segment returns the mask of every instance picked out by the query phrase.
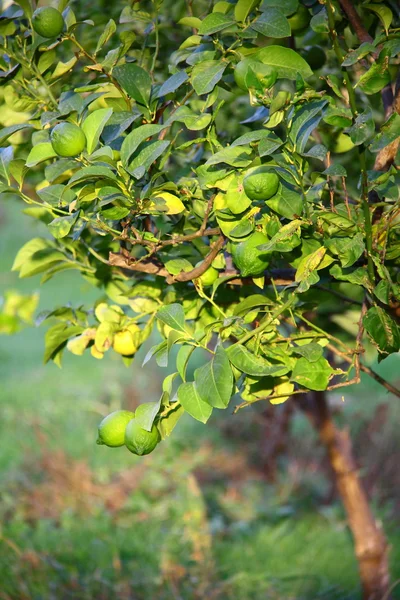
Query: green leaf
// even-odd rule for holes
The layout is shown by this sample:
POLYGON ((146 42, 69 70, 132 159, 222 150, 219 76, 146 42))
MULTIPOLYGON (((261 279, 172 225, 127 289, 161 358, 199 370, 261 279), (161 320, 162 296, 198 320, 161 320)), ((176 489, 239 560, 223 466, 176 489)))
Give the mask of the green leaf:
POLYGON ((363 7, 377 14, 385 30, 386 34, 388 34, 388 31, 393 19, 393 14, 390 8, 381 4, 364 4, 363 7))
POLYGON ((26 160, 26 167, 32 167, 44 161, 57 156, 50 142, 46 142, 44 143, 40 143, 32 148, 26 160))
MULTIPOLYGON (((266 252, 276 251, 279 250, 279 246, 282 242, 286 242, 291 239, 296 235, 298 236, 300 233, 300 229, 302 222, 296 219, 285 225, 273 236, 269 242, 258 247, 259 250, 266 252)), ((296 242, 296 246, 301 243, 300 239, 296 242)))
POLYGON ((60 184, 56 184, 51 186, 47 186, 38 190, 37 189, 37 193, 44 202, 53 206, 58 206, 64 204, 68 204, 73 201, 76 197, 75 193, 64 185, 60 184))
POLYGON ((198 31, 199 35, 211 35, 229 27, 234 24, 234 20, 230 17, 221 13, 215 12, 207 15, 202 21, 198 31))
POLYGON ((252 161, 252 149, 248 147, 238 146, 229 146, 224 148, 217 152, 208 159, 205 164, 208 165, 213 165, 223 163, 239 168, 248 166, 252 161))
POLYGON ((27 17, 30 18, 32 17, 33 12, 31 4, 32 3, 28 0, 15 0, 15 3, 19 5, 22 9, 27 17))
POLYGON ((299 75, 305 79, 312 76, 313 72, 308 64, 298 53, 291 49, 281 46, 273 46, 264 47, 256 53, 255 57, 265 64, 276 69, 279 78, 287 78, 295 81, 299 75))
POLYGON ((212 359, 208 363, 197 369, 194 374, 195 382, 198 393, 203 401, 213 407, 222 409, 226 408, 232 395, 233 381, 233 375, 229 360, 225 350, 219 345, 212 359))
POLYGON ((86 135, 87 145, 87 150, 88 154, 92 154, 98 143, 102 132, 105 126, 112 114, 113 110, 112 108, 103 108, 95 111, 89 114, 83 122, 82 129, 86 135))
POLYGON ((68 216, 56 218, 48 224, 48 228, 55 239, 60 239, 67 236, 70 232, 77 219, 79 215, 79 211, 76 213, 68 216))
POLYGON ((375 131, 375 125, 374 120, 372 116, 372 111, 369 106, 364 112, 358 115, 354 123, 350 128, 348 132, 352 141, 355 145, 359 145, 364 143, 374 137, 375 131))
POLYGON ((116 25, 113 19, 110 19, 106 25, 98 40, 97 45, 95 51, 95 55, 100 51, 110 38, 117 29, 116 25))
POLYGON ((16 132, 25 129, 33 128, 31 127, 33 126, 28 123, 21 123, 23 124, 18 124, 3 128, 0 131, 0 145, 1 145, 12 135, 16 132))
POLYGON ((301 386, 311 390, 322 391, 328 387, 329 381, 334 372, 329 363, 323 356, 317 360, 311 363, 305 358, 301 358, 297 361, 292 373, 290 381, 294 382, 301 386))
POLYGON ((77 58, 78 57, 74 56, 72 58, 65 62, 59 61, 50 77, 51 81, 60 77, 72 69, 77 62, 77 58))
POLYGON ((370 338, 377 347, 380 352, 384 354, 388 354, 399 351, 400 347, 400 331, 398 325, 390 315, 382 308, 377 306, 372 306, 363 318, 363 325, 370 338))
POLYGON ((295 113, 290 130, 289 139, 293 142, 295 151, 302 153, 311 134, 318 125, 323 116, 323 110, 329 100, 323 99, 324 100, 313 101, 306 103, 295 113))
POLYGON ((84 167, 80 169, 70 178, 69 183, 70 187, 73 184, 80 183, 86 180, 91 181, 91 180, 104 179, 113 181, 117 181, 117 177, 112 170, 106 167, 92 166, 84 167))
POLYGON ((359 267, 355 269, 350 268, 346 269, 342 268, 339 264, 334 264, 330 270, 330 274, 336 279, 342 281, 347 281, 353 284, 365 287, 366 289, 370 289, 371 285, 369 279, 367 269, 366 267, 359 267))
POLYGON ((77 336, 83 332, 84 328, 80 326, 69 326, 64 323, 59 323, 48 329, 45 335, 45 343, 44 362, 46 363, 57 355, 61 348, 65 346, 68 339, 77 336))
POLYGON ((184 409, 179 402, 176 401, 174 409, 169 412, 166 417, 162 418, 159 422, 157 426, 160 433, 162 439, 164 439, 170 435, 181 417, 184 413, 184 409))
POLYGON ((363 42, 359 47, 355 49, 350 51, 343 59, 342 66, 351 66, 369 54, 376 52, 376 47, 372 44, 368 42, 363 42))
POLYGON ((298 0, 263 0, 262 4, 260 8, 261 11, 265 11, 271 8, 278 8, 282 11, 285 16, 291 15, 297 11, 299 3, 298 0))
POLYGON ((11 270, 14 271, 19 271, 20 278, 28 277, 46 270, 54 263, 65 260, 65 256, 58 250, 52 241, 41 238, 34 238, 29 241, 18 251, 11 270))
POLYGON ((151 79, 149 74, 142 68, 132 63, 128 63, 117 67, 113 70, 113 74, 117 81, 128 94, 132 98, 139 104, 149 107, 151 91, 151 79))
POLYGON ((151 124, 145 124, 135 129, 130 133, 126 137, 123 142, 121 148, 121 160, 123 165, 127 166, 129 160, 132 155, 137 149, 141 143, 155 135, 161 132, 166 126, 161 125, 151 124))
POLYGON ((163 83, 157 93, 157 98, 167 95, 174 92, 189 79, 188 74, 184 71, 179 71, 173 75, 163 83))
POLYGON ((357 233, 354 237, 346 238, 331 238, 326 240, 325 244, 328 248, 330 252, 339 256, 342 267, 346 268, 352 266, 362 255, 365 250, 364 238, 362 233, 357 233))
POLYGON ((159 401, 155 402, 147 402, 140 405, 139 415, 134 414, 136 418, 141 427, 147 431, 151 431, 154 421, 160 409, 161 405, 162 395, 159 401))
POLYGON ((166 122, 165 125, 166 127, 177 121, 178 122, 183 122, 187 128, 191 130, 196 131, 206 128, 210 123, 213 116, 209 113, 203 113, 199 114, 191 110, 189 106, 184 105, 178 108, 173 114, 166 122))
POLYGON ((242 345, 233 345, 228 348, 227 353, 230 362, 239 370, 251 376, 257 377, 266 376, 281 376, 285 374, 289 371, 288 367, 281 365, 271 365, 263 358, 253 354, 242 345))
POLYGON ((186 372, 189 360, 192 354, 196 348, 195 346, 183 345, 179 350, 177 355, 176 362, 176 366, 179 374, 181 378, 185 383, 186 380, 186 372))
POLYGON ((0 178, 4 179, 10 185, 9 168, 10 164, 13 158, 13 148, 11 146, 4 148, 0 148, 0 178))
POLYGON ((254 131, 250 131, 242 135, 238 138, 232 142, 231 147, 243 145, 247 145, 254 142, 261 140, 267 137, 272 135, 268 130, 264 129, 254 131))
POLYGON ((322 172, 323 174, 331 176, 346 177, 347 177, 347 172, 345 168, 340 164, 336 163, 331 165, 322 172))
POLYGON ((378 152, 385 147, 400 137, 400 115, 394 112, 389 118, 381 127, 380 132, 376 136, 368 148, 373 152, 378 152))
POLYGON ((237 0, 234 11, 234 15, 237 22, 244 22, 247 18, 250 13, 257 7, 261 0, 237 0))
POLYGON ((291 34, 291 30, 289 22, 280 9, 276 8, 269 8, 257 19, 252 23, 251 28, 267 37, 280 38, 289 37, 291 34))
POLYGON ((267 137, 263 138, 259 143, 258 150, 260 157, 268 156, 274 153, 279 147, 283 145, 284 142, 273 132, 269 132, 267 137))
POLYGON ((319 344, 315 342, 312 342, 305 345, 300 346, 293 349, 294 353, 303 357, 311 363, 318 361, 321 357, 323 353, 323 347, 319 344))
POLYGON ((194 89, 197 95, 201 95, 210 93, 221 79, 226 68, 227 64, 220 61, 215 61, 211 60, 209 61, 204 61, 195 65, 193 68, 191 76, 191 81, 194 89))
POLYGON ((167 261, 164 265, 168 272, 173 275, 176 275, 182 272, 188 272, 192 270, 194 266, 186 259, 182 258, 178 258, 167 261))
POLYGON ((131 175, 137 179, 139 179, 144 176, 154 161, 161 156, 170 144, 169 140, 157 140, 147 144, 135 157, 126 169, 131 175))
POLYGON ((177 391, 178 398, 180 403, 188 414, 197 420, 203 423, 206 423, 211 415, 213 409, 211 405, 201 399, 197 390, 196 384, 192 382, 181 384, 177 391))
POLYGON ((356 85, 361 88, 364 93, 368 95, 372 95, 381 91, 384 87, 390 83, 391 79, 391 75, 386 63, 384 61, 381 65, 379 61, 372 64, 366 73, 362 75, 356 85))
POLYGON ((280 215, 290 220, 302 215, 304 209, 303 204, 304 201, 301 194, 301 190, 290 185, 287 182, 283 181, 280 186, 276 195, 267 201, 266 202, 267 206, 280 215))
POLYGON ((157 319, 168 326, 177 331, 187 333, 185 327, 185 314, 182 305, 177 303, 173 303, 162 307, 156 314, 157 319))
POLYGON ((240 302, 235 306, 233 314, 238 316, 245 315, 254 308, 258 307, 271 306, 274 302, 264 295, 259 294, 255 294, 246 298, 240 302))

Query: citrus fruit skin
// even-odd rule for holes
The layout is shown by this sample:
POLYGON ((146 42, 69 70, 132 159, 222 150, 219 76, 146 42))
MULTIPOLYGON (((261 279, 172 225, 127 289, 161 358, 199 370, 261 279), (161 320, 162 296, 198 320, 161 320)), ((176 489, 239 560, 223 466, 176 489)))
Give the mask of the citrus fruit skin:
POLYGON ((97 444, 101 445, 102 444, 111 447, 120 447, 124 445, 125 441, 125 431, 128 424, 135 416, 132 411, 119 410, 111 413, 102 420, 98 428, 98 435, 97 444))
POLYGON ((35 10, 32 17, 32 25, 34 30, 41 36, 45 38, 52 38, 60 35, 64 28, 64 20, 61 13, 53 7, 42 7, 35 10))
POLYGON ((269 264, 265 254, 262 253, 257 247, 268 242, 269 241, 266 235, 260 232, 255 232, 248 238, 242 242, 232 246, 232 253, 233 261, 243 277, 258 276, 262 275, 269 264))
POLYGON ((160 441, 160 435, 156 426, 154 424, 150 432, 142 428, 135 418, 126 426, 125 435, 125 445, 131 453, 141 456, 151 453, 160 441))
MULTIPOLYGON (((219 274, 218 270, 211 266, 200 276, 195 280, 202 283, 201 284, 205 287, 211 286, 218 278, 219 274)), ((201 260, 200 262, 195 265, 198 266, 201 264, 201 260)))
POLYGON ((270 171, 266 171, 264 167, 259 167, 250 170, 245 176, 243 182, 244 191, 251 200, 267 200, 276 194, 279 186, 279 177, 274 173, 270 171))
POLYGON ((311 16, 308 10, 304 5, 300 4, 296 12, 290 17, 288 19, 292 32, 300 32, 306 28, 310 22, 311 16))
POLYGON ((260 62, 253 57, 248 57, 238 62, 234 70, 234 78, 237 85, 242 91, 247 91, 246 81, 245 83, 247 73, 250 65, 254 66, 260 62))
POLYGON ((326 61, 326 57, 325 53, 321 47, 317 46, 313 46, 308 48, 303 55, 303 57, 310 66, 314 71, 320 69, 324 66, 326 61))
POLYGON ((63 122, 56 125, 53 129, 50 135, 50 139, 54 150, 59 156, 66 157, 72 157, 76 156, 82 152, 86 145, 86 137, 82 129, 78 126, 72 123, 67 122, 63 122))
POLYGON ((135 353, 137 349, 137 345, 134 338, 135 330, 132 325, 130 330, 126 329, 118 332, 114 335, 113 346, 114 351, 124 356, 129 356, 135 353))

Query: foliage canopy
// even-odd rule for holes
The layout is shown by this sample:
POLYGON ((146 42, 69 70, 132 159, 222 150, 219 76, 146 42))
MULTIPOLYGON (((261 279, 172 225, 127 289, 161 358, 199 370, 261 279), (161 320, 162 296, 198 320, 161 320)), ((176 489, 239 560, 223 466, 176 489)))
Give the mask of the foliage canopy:
MULTIPOLYGON (((381 359, 399 350, 400 246, 399 175, 395 165, 400 133, 400 120, 392 90, 400 46, 399 15, 389 3, 354 3, 362 16, 362 33, 336 1, 243 0, 209 3, 159 0, 124 5, 122 13, 91 21, 60 0, 64 26, 53 39, 42 38, 32 26, 33 10, 29 0, 17 0, 7 8, 0 23, 2 123, 0 155, 0 191, 7 202, 17 195, 30 206, 24 212, 45 224, 49 234, 30 240, 19 252, 12 267, 22 278, 42 273, 42 283, 71 268, 100 290, 96 306, 58 306, 39 317, 50 325, 45 336, 45 360, 60 363, 65 349, 78 356, 88 351, 98 360, 114 347, 128 366, 156 326, 163 339, 151 348, 144 359, 166 368, 172 347, 178 346, 175 372, 165 378, 160 399, 149 404, 139 423, 155 442, 169 435, 184 411, 205 424, 215 409, 225 409, 235 394, 242 396, 241 407, 263 399, 280 404, 293 394, 337 388, 358 381, 366 338, 375 346, 381 359), (78 128, 83 137, 64 142, 79 147, 61 148, 54 143, 57 128, 78 128), (200 351, 204 364, 188 377, 191 358, 200 351), (262 179, 255 187, 248 184, 255 176, 262 179)), ((1 315, 0 328, 8 333, 17 327, 18 309, 5 311, 1 315)))

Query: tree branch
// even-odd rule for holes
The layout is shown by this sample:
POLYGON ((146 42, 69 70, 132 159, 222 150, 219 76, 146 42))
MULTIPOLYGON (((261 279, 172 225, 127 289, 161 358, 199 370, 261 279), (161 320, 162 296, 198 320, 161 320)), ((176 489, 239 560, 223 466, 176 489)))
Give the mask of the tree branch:
POLYGON ((373 39, 367 31, 364 26, 353 4, 350 0, 339 0, 340 4, 347 16, 351 25, 359 40, 364 43, 372 43, 373 39))
POLYGON ((186 272, 182 272, 177 275, 172 275, 159 263, 154 261, 148 260, 139 261, 128 255, 128 257, 122 253, 109 252, 109 265, 116 266, 128 270, 140 272, 164 277, 169 284, 176 282, 187 282, 198 278, 207 270, 225 243, 224 235, 220 235, 218 239, 212 246, 209 252, 201 263, 201 264, 190 271, 186 272))

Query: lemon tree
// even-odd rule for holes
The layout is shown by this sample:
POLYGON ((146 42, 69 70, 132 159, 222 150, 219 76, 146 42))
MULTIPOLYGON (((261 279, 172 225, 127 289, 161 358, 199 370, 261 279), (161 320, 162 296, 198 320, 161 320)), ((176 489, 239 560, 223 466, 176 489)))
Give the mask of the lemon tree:
MULTIPOLYGON (((98 292, 95 305, 49 306, 41 321, 46 330, 44 359, 60 366, 65 352, 101 361, 114 354, 129 367, 144 345, 144 363, 175 367, 165 379, 158 398, 149 398, 126 428, 124 419, 113 431, 114 417, 101 426, 103 438, 124 443, 135 454, 146 454, 171 435, 185 413, 204 424, 219 410, 255 410, 264 403, 290 402, 304 408, 301 398, 315 399, 313 425, 320 428, 329 414, 325 393, 359 383, 362 371, 399 398, 395 383, 382 378, 367 364, 373 354, 381 361, 400 350, 399 306, 400 298, 399 157, 400 126, 398 73, 399 17, 392 2, 284 0, 176 3, 172 2, 110 3, 107 23, 78 3, 62 2, 63 14, 51 7, 35 9, 29 0, 8 3, 0 24, 2 49, 0 88, 0 194, 5 199, 13 195, 29 205, 27 214, 39 222, 38 234, 19 250, 12 268, 22 278, 40 275, 43 283, 73 269, 98 292), (202 363, 193 373, 194 357, 202 357, 202 363)), ((357 546, 363 547, 368 529, 379 576, 366 577, 365 557, 359 556, 365 597, 387 596, 387 551, 359 487, 365 527, 349 515, 357 546)), ((10 333, 25 322, 7 301, 1 315, 4 333, 10 333)), ((337 474, 348 512, 345 480, 355 468, 337 474)), ((319 431, 333 458, 332 443, 319 431)))

